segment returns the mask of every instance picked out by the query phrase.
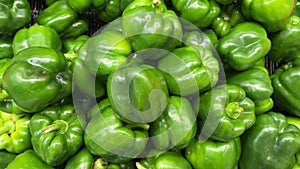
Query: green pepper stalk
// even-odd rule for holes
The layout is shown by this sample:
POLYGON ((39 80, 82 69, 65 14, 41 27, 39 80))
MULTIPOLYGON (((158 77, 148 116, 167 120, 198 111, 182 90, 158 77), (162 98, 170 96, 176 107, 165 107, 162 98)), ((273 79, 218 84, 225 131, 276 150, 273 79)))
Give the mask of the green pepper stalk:
POLYGON ((61 165, 78 151, 83 144, 83 129, 72 105, 64 105, 53 107, 49 106, 42 111, 34 114, 30 121, 30 131, 32 136, 31 140, 34 151, 36 152, 38 157, 48 164, 52 166, 57 166, 61 165))
POLYGON ((32 148, 31 141, 31 136, 29 126, 31 116, 26 114, 19 115, 15 114, 9 114, 5 112, 0 111, 0 125, 1 123, 0 130, 0 150, 4 149, 12 153, 21 153, 28 149, 32 148))
POLYGON ((262 26, 257 23, 253 22, 244 22, 235 26, 225 35, 220 39, 218 43, 216 48, 223 62, 228 65, 233 69, 237 71, 242 71, 248 69, 253 66, 262 58, 266 56, 269 51, 271 47, 271 42, 268 38, 266 30, 262 26))
POLYGON ((238 167, 238 163, 241 153, 241 142, 239 137, 237 137, 233 139, 228 141, 218 141, 212 140, 210 139, 205 141, 199 140, 196 138, 194 138, 185 150, 185 155, 186 159, 190 162, 194 169, 208 169, 206 168, 215 169, 235 169, 238 167))
POLYGON ((264 168, 281 169, 289 169, 294 167, 296 163, 296 154, 300 149, 300 134, 299 129, 295 126, 287 123, 286 118, 283 114, 276 112, 269 112, 258 116, 254 125, 242 135, 241 139, 242 147, 242 154, 240 159, 239 164, 240 169, 260 169, 264 168))
POLYGON ((0 19, 0 33, 1 35, 14 34, 16 31, 24 26, 29 23, 31 16, 30 5, 28 1, 26 0, 6 0, 0 2, 0 12, 1 10, 0 19))
POLYGON ((246 97, 246 93, 241 87, 234 85, 226 84, 224 85, 218 86, 209 91, 202 94, 200 96, 196 101, 194 105, 194 109, 198 111, 198 115, 201 121, 202 130, 207 130, 207 134, 212 134, 205 136, 220 141, 227 141, 240 136, 255 123, 256 116, 255 115, 255 107, 254 103, 250 98, 246 97))

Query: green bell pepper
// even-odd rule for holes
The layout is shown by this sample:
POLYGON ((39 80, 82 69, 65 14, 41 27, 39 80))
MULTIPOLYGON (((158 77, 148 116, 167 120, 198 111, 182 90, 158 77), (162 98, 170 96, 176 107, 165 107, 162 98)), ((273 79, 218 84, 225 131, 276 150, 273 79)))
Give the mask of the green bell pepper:
POLYGON ((66 0, 59 0, 55 2, 41 11, 41 13, 37 16, 36 21, 38 24, 48 26, 52 28, 59 34, 71 26, 78 17, 78 15, 68 4, 66 0))
POLYGON ((65 169, 135 169, 133 161, 131 161, 123 163, 116 163, 118 164, 113 163, 109 163, 109 162, 104 160, 100 157, 96 157, 85 147, 84 147, 72 157, 69 159, 64 168, 65 169))
MULTIPOLYGON (((286 116, 286 119, 287 123, 294 125, 299 129, 300 129, 300 119, 298 117, 290 116, 286 116)), ((295 156, 296 156, 296 165, 292 168, 295 169, 299 169, 300 167, 300 151, 298 152, 297 152, 295 156)))
POLYGON ((218 39, 218 38, 214 31, 210 29, 208 29, 203 32, 195 30, 188 31, 184 32, 182 40, 183 44, 183 46, 188 46, 186 47, 195 46, 200 46, 206 49, 213 49, 215 44, 217 43, 218 39))
POLYGON ((20 115, 14 114, 9 114, 5 112, 0 111, 0 125, 1 123, 0 130, 0 150, 4 149, 12 153, 21 153, 28 149, 32 148, 31 141, 31 136, 29 126, 31 116, 27 114, 20 115))
POLYGON ((0 34, 6 35, 9 34, 13 34, 19 29, 29 23, 31 16, 30 6, 28 1, 26 0, 2 0, 0 3, 0 12, 1 10, 0 17, 0 34))
POLYGON ((274 104, 273 100, 271 97, 274 91, 268 70, 264 67, 260 66, 253 66, 253 67, 249 69, 242 72, 239 72, 227 78, 226 81, 227 84, 231 84, 239 86, 245 90, 246 94, 246 96, 250 98, 254 102, 255 106, 255 113, 256 115, 264 113, 272 109, 274 104))
POLYGON ((17 31, 13 39, 12 45, 13 49, 13 54, 16 55, 21 51, 27 48, 32 47, 41 47, 50 48, 54 50, 59 51, 62 49, 62 43, 56 31, 51 28, 50 27, 36 24, 34 25, 33 25, 28 28, 24 28, 17 31))
POLYGON ((11 58, 4 58, 4 59, 0 59, 0 111, 3 111, 9 113, 19 114, 23 114, 23 111, 17 106, 13 100, 9 95, 6 90, 3 89, 3 76, 7 68, 13 63, 11 58))
POLYGON ((183 96, 191 95, 200 92, 204 92, 212 87, 218 82, 219 78, 219 64, 218 60, 214 56, 211 50, 206 49, 200 46, 191 46, 187 47, 183 47, 174 49, 170 54, 166 56, 159 60, 157 65, 158 69, 162 71, 165 78, 167 82, 170 93, 178 95, 183 96))
POLYGON ((54 169, 54 167, 50 167, 52 166, 46 164, 45 162, 40 159, 34 151, 30 149, 22 153, 17 155, 14 160, 10 163, 8 165, 6 169, 23 169, 27 168, 34 169, 54 169))
POLYGON ((3 36, 1 37, 0 38, 0 59, 7 58, 11 58, 13 55, 12 43, 13 39, 11 36, 3 36))
POLYGON ((160 150, 167 150, 171 149, 176 150, 180 150, 185 148, 195 135, 197 129, 196 116, 191 104, 188 100, 182 97, 176 96, 171 96, 168 101, 168 105, 163 114, 156 120, 150 124, 150 134, 153 143, 156 148, 160 150))
POLYGON ((89 26, 89 22, 86 18, 82 17, 75 21, 69 26, 59 34, 60 38, 64 41, 67 39, 72 38, 76 38, 81 35, 82 35, 88 30, 89 26))
POLYGON ((0 151, 0 158, 1 156, 0 161, 0 168, 4 169, 5 168, 6 168, 8 164, 12 162, 18 154, 12 153, 10 153, 6 151, 0 151))
MULTIPOLYGON (((135 51, 152 48, 157 48, 166 50, 170 51, 179 45, 180 45, 183 32, 182 28, 181 23, 174 11, 168 10, 166 6, 162 0, 135 0, 127 6, 123 12, 122 17, 122 27, 123 33, 128 39, 131 43, 134 50, 135 51)), ((157 59, 165 54, 160 52, 152 52, 149 57, 149 59, 157 59)))
MULTIPOLYGON (((147 139, 148 135, 147 130, 150 126, 147 124, 127 124, 120 120, 118 116, 111 106, 106 105, 97 109, 97 113, 93 113, 93 115, 87 125, 85 130, 84 137, 84 142, 89 151, 93 154, 101 157, 108 162, 117 163, 125 162, 137 157, 143 152, 148 140, 147 139)), ((98 105, 95 106, 98 107, 98 105)))
POLYGON ((276 108, 285 113, 288 113, 299 117, 300 115, 300 107, 299 103, 300 95, 300 91, 298 86, 300 85, 300 57, 291 62, 287 63, 275 69, 275 70, 271 77, 272 83, 274 90, 272 97, 276 108))
POLYGON ((220 14, 213 22, 211 26, 212 28, 216 33, 219 37, 223 37, 226 34, 231 30, 231 28, 240 23, 245 22, 245 19, 241 11, 240 3, 234 2, 228 5, 222 6, 220 14))
POLYGON ((234 85, 229 84, 225 84, 216 87, 211 90, 201 94, 199 98, 197 98, 194 104, 194 109, 198 111, 198 115, 201 121, 202 133, 204 132, 206 136, 219 141, 227 141, 240 136, 255 123, 256 116, 255 115, 255 107, 254 103, 250 98, 246 97, 246 93, 241 87, 234 85))
POLYGON ((296 5, 293 11, 293 15, 295 15, 299 17, 300 17, 300 1, 298 0, 297 0, 296 5))
POLYGON ((228 64, 231 68, 238 71, 242 71, 247 69, 251 67, 268 53, 271 47, 271 41, 268 39, 266 30, 262 26, 257 23, 253 22, 244 22, 235 26, 225 35, 220 39, 218 43, 216 48, 224 64, 228 64))
POLYGON ((43 109, 49 105, 53 104, 57 102, 63 98, 69 96, 72 90, 71 79, 71 71, 67 67, 67 63, 65 58, 62 53, 61 53, 49 48, 35 47, 31 47, 23 50, 14 56, 12 65, 10 65, 3 75, 3 87, 19 107, 23 110, 27 112, 34 112, 39 111, 43 109))
POLYGON ((99 0, 103 2, 101 3, 96 3, 95 0, 91 8, 98 16, 102 21, 107 22, 113 21, 115 19, 121 16, 124 10, 130 3, 134 1, 135 0, 99 0))
POLYGON ((161 153, 154 156, 148 157, 145 158, 136 163, 136 168, 139 169, 164 169, 168 168, 177 169, 192 169, 192 167, 190 163, 179 153, 178 152, 166 151, 168 152, 161 153))
POLYGON ((185 19, 200 28, 202 28, 210 26, 214 20, 220 13, 220 6, 217 2, 213 1, 204 0, 198 1, 200 0, 172 0, 172 3, 175 9, 179 12, 179 16, 184 19, 185 19))
MULTIPOLYGON (((80 150, 73 156, 69 159, 68 160, 64 168, 65 169, 92 169, 93 167, 94 157, 89 151, 86 147, 85 147, 80 150)), ((96 167, 93 168, 97 169, 96 167)))
POLYGON ((127 57, 132 51, 131 45, 122 34, 123 33, 116 31, 112 30, 108 30, 102 32, 97 35, 90 38, 83 47, 81 52, 79 56, 80 60, 85 64, 92 75, 96 75, 105 79, 114 71, 119 67, 127 62, 127 57))
POLYGON ((234 138, 234 139, 227 141, 204 140, 202 140, 199 138, 194 138, 192 141, 185 150, 185 155, 186 159, 190 162, 194 169, 237 169, 238 165, 238 163, 241 153, 241 142, 239 137, 234 138))
POLYGON ((77 116, 73 105, 63 105, 61 106, 50 106, 46 108, 42 111, 34 114, 30 121, 30 131, 32 136, 31 140, 33 148, 39 158, 40 158, 48 164, 52 166, 57 166, 61 165, 68 159, 75 154, 80 149, 83 144, 83 135, 84 131, 79 120, 77 116))
POLYGON ((268 56, 272 61, 277 62, 287 62, 291 61, 297 57, 300 53, 299 48, 300 48, 300 44, 296 42, 300 41, 300 17, 293 15, 285 28, 278 32, 271 34, 270 38, 272 44, 271 49, 268 55, 268 56))
POLYGON ((91 5, 94 0, 67 0, 68 5, 75 11, 79 13, 83 13, 87 12, 91 5))
POLYGON ((107 84, 107 94, 110 102, 113 108, 120 117, 125 121, 129 123, 149 123, 155 121, 163 112, 167 106, 168 102, 168 87, 166 82, 161 72, 155 68, 149 65, 128 65, 118 69, 111 74, 108 79, 107 84))
POLYGON ((241 139, 242 145, 242 152, 239 164, 240 169, 261 169, 265 168, 280 169, 292 169, 296 162, 295 154, 300 151, 300 134, 299 129, 295 126, 287 123, 286 118, 283 114, 276 112, 269 112, 258 116, 254 125, 242 135, 241 139))
POLYGON ((241 8, 242 12, 247 19, 252 19, 257 22, 262 24, 266 29, 269 32, 275 32, 284 29, 288 23, 291 16, 297 0, 269 0, 265 1, 257 0, 242 0, 241 3, 241 8), (280 11, 277 10, 280 9, 280 11))
POLYGON ((66 39, 63 43, 63 47, 62 51, 63 51, 65 56, 67 60, 72 62, 73 60, 74 59, 78 57, 81 50, 89 38, 89 36, 87 35, 81 35, 76 38, 72 38, 66 39))

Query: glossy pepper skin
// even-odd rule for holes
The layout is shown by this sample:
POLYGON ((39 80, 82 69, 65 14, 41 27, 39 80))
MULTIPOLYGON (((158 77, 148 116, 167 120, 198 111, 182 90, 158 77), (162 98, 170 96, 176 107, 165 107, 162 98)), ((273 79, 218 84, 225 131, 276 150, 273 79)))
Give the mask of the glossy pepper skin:
POLYGON ((0 38, 0 59, 7 58, 11 58, 13 55, 12 43, 13 37, 9 36, 3 36, 1 37, 0 38))
POLYGON ((110 74, 112 72, 127 62, 127 56, 131 54, 132 50, 131 44, 127 41, 125 36, 123 36, 121 32, 113 30, 107 30, 109 31, 104 31, 100 33, 93 37, 89 38, 85 45, 84 45, 82 50, 79 56, 82 61, 87 67, 91 74, 95 75, 95 74, 99 77, 106 79, 110 74))
POLYGON ((0 111, 0 125, 1 123, 0 130, 0 150, 4 149, 9 152, 14 153, 21 153, 28 149, 32 148, 31 143, 31 136, 29 126, 31 116, 26 114, 20 115, 15 114, 11 114, 4 112, 0 111))
POLYGON ((13 49, 13 54, 15 55, 19 53, 21 51, 27 48, 32 47, 41 47, 50 48, 54 50, 59 51, 62 49, 62 43, 60 38, 54 29, 50 28, 51 27, 36 24, 34 25, 33 25, 28 28, 24 28, 17 31, 13 39, 12 45, 13 49))
POLYGON ((167 150, 171 149, 176 150, 180 150, 186 147, 191 140, 192 140, 196 133, 197 128, 196 117, 195 113, 190 102, 186 99, 182 97, 176 96, 170 96, 167 107, 162 115, 150 125, 150 136, 152 137, 152 141, 155 147, 160 150, 167 150))
POLYGON ((35 169, 53 169, 55 168, 47 164, 38 157, 34 150, 31 149, 17 155, 14 160, 10 163, 8 165, 6 169, 22 169, 26 168, 35 169))
POLYGON ((93 113, 91 120, 87 124, 84 135, 84 142, 89 151, 93 154, 101 157, 108 162, 117 163, 127 162, 141 154, 146 146, 147 142, 148 133, 147 132, 148 124, 142 124, 140 128, 139 125, 129 125, 120 120, 118 116, 111 106, 105 106, 98 109, 97 113, 93 113))
POLYGON ((83 133, 84 131, 77 116, 73 105, 62 105, 60 106, 50 106, 46 108, 42 111, 34 114, 30 120, 30 124, 31 140, 33 148, 39 158, 40 158, 48 164, 52 166, 58 166, 62 164, 79 150, 83 144, 83 133))
POLYGON ((10 153, 6 151, 0 151, 0 158, 1 156, 0 161, 0 168, 6 168, 8 164, 12 162, 15 158, 15 157, 18 155, 14 153, 10 153))
POLYGON ((49 48, 36 47, 32 47, 23 50, 14 56, 12 65, 10 65, 3 75, 3 87, 11 97, 21 109, 27 112, 34 112, 39 111, 50 105, 55 103, 71 94, 72 87, 71 82, 71 71, 67 67, 67 63, 65 58, 62 53, 61 53, 49 48), (25 95, 19 93, 27 93, 25 95))
POLYGON ((207 134, 211 134, 210 138, 220 141, 227 141, 240 136, 255 123, 256 116, 255 115, 255 107, 254 103, 250 98, 246 97, 246 93, 241 87, 234 85, 226 84, 213 88, 213 89, 202 94, 200 96, 196 101, 194 105, 194 109, 198 111, 198 115, 201 121, 201 126, 204 126, 203 129, 207 130, 207 134))
POLYGON ((220 39, 218 43, 216 48, 220 56, 224 63, 229 65, 233 69, 238 71, 242 71, 247 69, 251 67, 268 53, 271 47, 271 42, 268 38, 266 30, 262 26, 257 23, 251 22, 244 22, 235 26, 225 35, 220 39))
POLYGON ((169 91, 173 94, 182 96, 186 96, 194 94, 198 92, 204 92, 212 87, 218 82, 219 78, 218 74, 219 72, 219 62, 214 56, 211 50, 198 46, 192 45, 188 47, 183 47, 174 49, 170 54, 164 57, 158 61, 157 68, 162 71, 168 85, 169 91))
POLYGON ((19 29, 29 23, 31 17, 30 8, 29 2, 26 0, 2 0, 0 3, 0 12, 1 10, 0 19, 0 34, 6 35, 9 34, 13 34, 19 29))
POLYGON ((172 0, 172 3, 175 9, 179 12, 179 16, 184 19, 185 19, 200 28, 202 28, 210 26, 215 18, 220 14, 220 6, 217 2, 213 1, 204 0, 198 1, 200 0, 191 0, 193 1, 187 0, 172 0))
POLYGON ((268 56, 272 61, 277 62, 289 62, 296 58, 300 53, 298 49, 300 48, 300 47, 299 43, 297 43, 300 39, 300 16, 292 15, 290 20, 286 27, 280 31, 273 34, 272 33, 270 37, 272 45, 271 49, 268 55, 268 56))
POLYGON ((136 163, 136 167, 139 169, 163 169, 167 168, 178 169, 192 169, 192 167, 191 165, 180 153, 171 151, 167 151, 167 152, 162 153, 142 159, 138 162, 136 163))
POLYGON ((252 19, 260 23, 265 27, 268 32, 275 32, 284 29, 287 24, 288 24, 290 17, 291 16, 297 0, 242 0, 241 3, 241 8, 242 12, 247 19, 252 19), (280 12, 273 12, 279 9, 280 7, 280 12))
POLYGON ((290 62, 281 66, 276 69, 271 77, 273 88, 274 86, 274 92, 272 96, 272 97, 277 108, 281 109, 280 110, 290 114, 296 116, 300 117, 300 104, 299 106, 300 91, 298 87, 300 83, 299 76, 300 78, 300 58, 298 58, 293 61, 294 62, 290 62))
POLYGON ((266 112, 272 109, 274 104, 272 97, 271 97, 274 91, 272 84, 271 78, 270 78, 268 70, 264 67, 260 66, 253 66, 253 67, 249 69, 242 72, 239 72, 227 78, 226 81, 227 84, 231 84, 239 86, 245 90, 246 94, 246 96, 250 98, 254 102, 255 106, 255 114, 258 115, 266 112))
POLYGON ((242 154, 240 159, 239 164, 240 169, 260 169, 264 168, 281 169, 288 169, 293 168, 296 162, 295 154, 300 150, 300 134, 299 129, 295 126, 287 123, 286 118, 283 114, 276 112, 270 112, 257 116, 256 122, 250 129, 245 132, 241 138, 242 144, 242 154))
MULTIPOLYGON (((286 120, 288 124, 290 124, 295 125, 299 130, 300 128, 300 119, 299 117, 291 116, 286 116, 286 120)), ((295 156, 296 156, 296 165, 292 168, 295 169, 299 169, 300 167, 300 151, 298 151, 295 156)))
POLYGON ((64 40, 71 38, 76 38, 81 35, 82 35, 88 30, 89 26, 89 22, 86 18, 82 17, 76 20, 64 30, 59 34, 60 37, 62 41, 66 41, 64 40))
POLYGON ((69 27, 78 17, 78 15, 68 4, 66 0, 60 0, 55 2, 46 8, 37 16, 36 21, 38 24, 48 26, 54 29, 59 34, 69 27))
POLYGON ((217 141, 209 139, 210 140, 202 140, 196 136, 188 146, 185 150, 185 155, 186 159, 190 162, 194 169, 208 169, 206 168, 215 169, 237 169, 238 165, 238 163, 241 153, 241 142, 239 137, 237 137, 231 140, 227 141, 217 141))
POLYGON ((211 26, 218 36, 218 37, 222 37, 230 31, 232 27, 242 22, 245 22, 245 19, 241 11, 240 3, 238 2, 234 2, 227 5, 222 6, 220 14, 213 22, 211 26))
POLYGON ((154 121, 162 114, 168 103, 168 96, 169 96, 167 84, 161 72, 154 67, 149 65, 128 65, 123 67, 122 67, 112 73, 109 77, 107 83, 107 93, 109 100, 111 104, 114 109, 123 120, 129 123, 149 123, 154 121))
MULTIPOLYGON (((144 50, 142 49, 157 48, 167 50, 169 51, 172 50, 179 45, 181 40, 183 31, 180 21, 174 11, 168 9, 162 0, 135 0, 126 7, 123 12, 122 17, 122 27, 123 33, 128 39, 131 43, 134 51, 144 50)), ((165 54, 158 52, 150 54, 149 59, 155 59, 160 57, 165 54)))
POLYGON ((68 5, 75 11, 79 13, 82 13, 87 12, 87 11, 91 5, 93 1, 96 1, 94 0, 67 0, 68 5))
POLYGON ((91 169, 93 168, 94 156, 89 151, 86 147, 85 147, 80 150, 73 156, 69 159, 68 160, 64 168, 65 169, 91 169))
POLYGON ((91 10, 95 12, 102 21, 107 22, 112 21, 117 18, 121 16, 124 9, 134 0, 94 0, 93 3, 92 7, 91 5, 91 10))

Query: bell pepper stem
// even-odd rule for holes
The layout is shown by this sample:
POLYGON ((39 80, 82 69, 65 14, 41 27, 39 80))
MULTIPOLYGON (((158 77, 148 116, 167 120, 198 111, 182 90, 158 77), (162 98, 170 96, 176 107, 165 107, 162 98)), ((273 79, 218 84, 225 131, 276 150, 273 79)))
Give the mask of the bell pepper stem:
POLYGON ((96 160, 94 163, 93 169, 107 169, 108 165, 108 162, 103 160, 104 159, 99 158, 97 159, 96 160))
POLYGON ((163 12, 164 10, 163 5, 161 0, 152 0, 152 3, 154 7, 156 12, 163 12))
POLYGON ((2 127, 0 129, 0 135, 1 135, 5 133, 9 133, 9 134, 13 132, 15 127, 14 123, 10 121, 8 121, 4 122, 6 121, 2 122, 2 127))
POLYGON ((136 165, 137 169, 147 169, 143 166, 138 162, 136 162, 136 165))
POLYGON ((238 102, 232 102, 228 104, 225 109, 225 113, 231 118, 234 119, 238 119, 241 114, 244 110, 242 107, 240 107, 238 102))
POLYGON ((0 91, 0 102, 1 102, 9 97, 8 93, 4 90, 2 89, 0 89, 1 93, 0 91))
POLYGON ((56 134, 64 134, 68 129, 68 123, 63 120, 55 120, 53 123, 42 130, 43 133, 51 133, 49 132, 57 131, 56 134))

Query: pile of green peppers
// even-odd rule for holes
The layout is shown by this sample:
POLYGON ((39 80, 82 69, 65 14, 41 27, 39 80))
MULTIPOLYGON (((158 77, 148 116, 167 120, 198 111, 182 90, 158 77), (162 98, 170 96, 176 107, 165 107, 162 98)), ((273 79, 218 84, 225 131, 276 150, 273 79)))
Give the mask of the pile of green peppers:
POLYGON ((0 0, 0 169, 300 169, 300 0, 42 0, 0 0))

